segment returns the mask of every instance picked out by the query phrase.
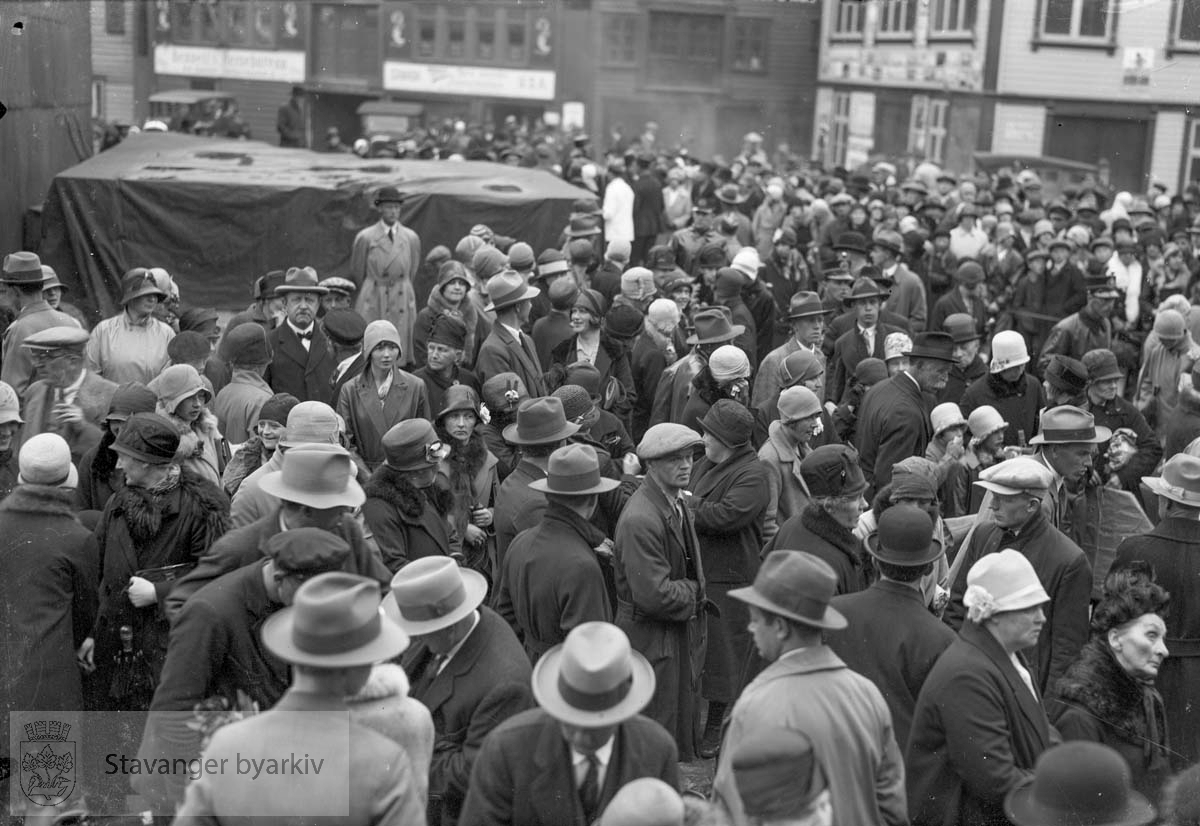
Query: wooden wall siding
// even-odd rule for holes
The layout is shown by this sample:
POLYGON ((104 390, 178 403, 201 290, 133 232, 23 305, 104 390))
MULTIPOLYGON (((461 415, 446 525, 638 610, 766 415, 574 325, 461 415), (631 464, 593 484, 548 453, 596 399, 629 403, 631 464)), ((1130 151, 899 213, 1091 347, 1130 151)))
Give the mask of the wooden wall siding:
POLYGON ((133 40, 135 28, 132 17, 134 8, 139 6, 133 2, 125 2, 125 34, 108 34, 106 28, 106 0, 90 0, 92 45, 92 71, 94 75, 102 76, 111 84, 126 84, 132 87, 134 74, 134 45, 133 40))
POLYGON ((992 152, 1006 153, 1040 155, 1043 149, 1046 109, 1043 105, 1031 105, 997 102, 995 106, 994 128, 992 136, 991 147, 992 152))
POLYGON ((135 123, 135 96, 133 83, 127 82, 115 83, 106 79, 104 99, 104 119, 108 121, 121 121, 127 123, 135 123))
POLYGON ((1128 4, 1117 20, 1116 48, 1111 56, 1104 49, 1066 48, 1043 44, 1034 51, 1036 0, 1006 0, 997 89, 998 93, 1114 101, 1193 103, 1196 98, 1196 80, 1200 75, 1200 54, 1175 53, 1168 59, 1166 52, 1171 31, 1173 3, 1168 1, 1128 4), (1147 86, 1123 83, 1125 52, 1127 48, 1153 49, 1153 66, 1147 86))
POLYGON ((1187 137, 1187 119, 1182 111, 1160 111, 1157 116, 1154 132, 1150 174, 1152 178, 1163 181, 1173 193, 1180 185, 1183 144, 1187 137))

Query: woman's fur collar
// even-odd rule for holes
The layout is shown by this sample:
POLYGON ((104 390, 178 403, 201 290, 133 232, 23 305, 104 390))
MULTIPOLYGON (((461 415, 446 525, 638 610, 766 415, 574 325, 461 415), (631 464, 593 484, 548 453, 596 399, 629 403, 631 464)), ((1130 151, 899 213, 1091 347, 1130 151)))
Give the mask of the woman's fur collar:
POLYGON ((990 373, 987 378, 988 385, 998 399, 1002 398, 1023 397, 1027 386, 1026 375, 1024 372, 1015 383, 1009 383, 998 373, 990 373))
POLYGON ((481 435, 477 432, 473 432, 465 444, 447 438, 447 443, 452 444, 452 450, 446 461, 450 471, 451 490, 469 490, 473 485, 475 477, 485 465, 489 453, 481 435))
MULTIPOLYGON (((175 490, 179 491, 180 498, 189 497, 196 500, 197 506, 206 516, 211 533, 210 542, 226 531, 229 512, 229 500, 217 486, 190 471, 181 468, 178 486, 161 495, 156 495, 144 488, 125 487, 114 493, 110 503, 112 518, 123 517, 133 540, 140 545, 152 542, 159 534, 168 503, 175 499, 175 490)), ((182 511, 182 500, 178 507, 182 511)))
POLYGON ((373 666, 366 684, 354 695, 346 699, 351 704, 382 700, 393 697, 406 697, 410 689, 410 683, 402 667, 393 663, 381 663, 373 666))
POLYGON ((449 512, 452 502, 450 493, 435 484, 429 488, 422 490, 415 487, 405 478, 403 473, 381 464, 372 474, 364 489, 367 497, 380 499, 394 506, 409 521, 419 521, 424 510, 424 504, 428 501, 439 515, 444 516, 449 512))
POLYGON ((92 478, 98 480, 108 480, 116 470, 117 454, 111 448, 116 439, 106 427, 90 467, 92 478))
POLYGON ((710 406, 726 396, 715 379, 706 363, 695 376, 692 383, 697 395, 710 406))
POLYGON ((217 417, 205 407, 196 421, 190 424, 167 410, 160 401, 156 411, 170 420, 175 426, 180 435, 180 443, 175 456, 175 461, 181 463, 191 458, 195 455, 200 442, 202 438, 215 442, 221 439, 217 417))
POLYGON ((1148 728, 1143 709, 1143 686, 1124 671, 1109 650, 1105 636, 1091 638, 1084 646, 1078 659, 1073 662, 1056 684, 1057 697, 1065 702, 1082 708, 1129 739, 1140 741, 1146 737, 1148 728))
POLYGON ((19 484, 0 504, 0 511, 14 513, 24 513, 67 517, 75 522, 75 494, 73 490, 43 485, 19 484))
POLYGON ((860 558, 859 551, 860 541, 854 533, 840 524, 820 506, 814 503, 809 503, 801 513, 801 525, 810 532, 816 536, 843 550, 856 559, 860 558))

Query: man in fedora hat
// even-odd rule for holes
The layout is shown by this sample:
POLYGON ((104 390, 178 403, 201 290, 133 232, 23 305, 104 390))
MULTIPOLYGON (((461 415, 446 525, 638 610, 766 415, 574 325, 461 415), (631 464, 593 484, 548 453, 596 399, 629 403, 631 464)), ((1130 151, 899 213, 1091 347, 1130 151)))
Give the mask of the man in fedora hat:
POLYGON ((1043 608, 1052 603, 1031 563, 1019 552, 1008 548, 978 560, 968 570, 970 616, 953 643, 936 662, 918 696, 905 757, 910 815, 913 826, 940 826, 949 823, 1001 826, 1008 823, 1002 809, 1006 793, 1030 779, 1037 757, 1049 747, 1056 736, 1046 716, 1041 693, 1021 652, 1036 643, 1044 620, 1043 608))
POLYGON ((920 277, 909 270, 902 260, 905 250, 904 240, 900 234, 892 230, 879 230, 871 240, 869 251, 871 261, 880 272, 879 281, 888 288, 889 293, 883 308, 902 318, 910 319, 912 332, 917 333, 926 330, 928 304, 925 287, 920 277))
POLYGON ((385 185, 375 194, 374 203, 381 216, 378 222, 362 230, 356 235, 351 252, 350 275, 359 288, 355 309, 368 323, 380 319, 391 321, 400 329, 406 357, 411 357, 413 328, 418 310, 413 283, 421 268, 421 241, 415 232, 399 222, 403 197, 395 187, 385 185))
MULTIPOLYGON (((1112 316, 1116 302, 1120 295, 1113 276, 1105 274, 1086 277, 1087 302, 1082 308, 1056 323, 1050 331, 1041 350, 1039 366, 1043 371, 1051 355, 1059 353, 1081 360, 1087 352, 1097 349, 1111 349, 1113 344, 1112 316)), ((1049 308, 1041 311, 1049 313, 1049 308)))
MULTIPOLYGON (((350 546, 342 538, 317 528, 307 527, 280 532, 264 541, 262 559, 226 573, 199 589, 182 607, 173 620, 163 672, 152 703, 139 754, 146 759, 199 756, 202 745, 199 732, 189 727, 196 705, 211 697, 225 697, 235 708, 240 697, 264 710, 275 705, 289 687, 288 666, 264 649, 257 633, 263 620, 293 602, 297 587, 316 575, 343 569, 350 554, 350 546)), ((188 775, 182 773, 166 777, 145 776, 136 790, 168 808, 181 802, 188 775)))
POLYGON ((520 462, 502 483, 496 496, 495 527, 497 546, 497 571, 505 571, 504 558, 510 544, 518 533, 537 524, 545 510, 545 496, 541 491, 531 488, 529 483, 546 477, 550 455, 580 430, 580 425, 567 421, 561 399, 551 396, 523 400, 518 406, 515 422, 504 429, 503 436, 506 441, 519 447, 521 454, 520 462))
POLYGON ((17 305, 18 315, 5 331, 0 356, 0 379, 8 383, 20 397, 32 381, 35 369, 29 353, 22 349, 22 344, 28 336, 49 328, 66 326, 79 327, 78 323, 65 313, 54 309, 47 302, 42 291, 47 280, 38 256, 33 252, 18 251, 5 256, 0 281, 9 287, 17 305))
POLYGON ((961 262, 957 267, 953 276, 953 289, 937 299, 930 314, 930 329, 944 329, 945 322, 948 317, 955 314, 962 314, 970 316, 978 334, 984 332, 989 316, 984 269, 974 260, 969 259, 961 262))
POLYGON ((380 613, 378 585, 370 580, 338 572, 319 575, 298 588, 292 605, 271 616, 262 627, 263 646, 293 668, 292 686, 273 709, 218 729, 205 751, 205 760, 229 767, 205 773, 189 785, 186 798, 176 818, 183 824, 241 822, 248 817, 267 824, 294 822, 297 817, 330 816, 348 825, 423 823, 424 813, 410 759, 398 742, 350 718, 345 698, 356 694, 366 683, 373 665, 393 658, 408 648, 409 638, 395 623, 380 613), (301 778, 285 771, 275 775, 235 772, 238 761, 265 761, 284 755, 307 755, 310 769, 301 778), (315 760, 323 760, 319 773, 313 769, 315 760))
POLYGON ((828 313, 818 295, 812 292, 801 291, 794 294, 789 302, 786 318, 791 334, 785 342, 768 353, 759 365, 753 388, 752 399, 755 406, 776 397, 780 389, 779 376, 779 366, 788 355, 799 350, 806 350, 819 357, 823 369, 826 363, 826 358, 821 348, 828 313))
POLYGON ((1200 759, 1200 718, 1194 700, 1194 688, 1200 674, 1200 593, 1200 585, 1197 581, 1194 562, 1200 552, 1200 459, 1182 452, 1170 458, 1163 467, 1160 476, 1144 477, 1142 481, 1159 499, 1160 521, 1148 532, 1128 537, 1118 546, 1111 570, 1118 571, 1145 562, 1152 566, 1156 582, 1171 593, 1172 610, 1167 614, 1165 640, 1171 655, 1162 663, 1156 684, 1164 700, 1168 731, 1180 765, 1189 765, 1200 759))
POLYGON ((762 727, 785 727, 806 733, 829 782, 831 806, 840 823, 907 824, 904 788, 904 770, 886 703, 877 688, 868 679, 852 671, 822 641, 823 631, 845 628, 846 620, 831 604, 837 577, 829 566, 810 554, 786 549, 768 553, 752 585, 730 592, 730 596, 748 605, 751 631, 757 651, 770 664, 745 688, 734 707, 718 760, 713 793, 738 826, 748 823, 733 767, 733 758, 762 727))
POLYGON ((632 646, 649 660, 655 672, 656 689, 644 713, 664 726, 674 737, 681 759, 687 762, 696 759, 700 740, 700 676, 706 652, 707 622, 704 568, 692 513, 684 503, 693 468, 693 454, 703 439, 692 429, 669 421, 649 428, 638 446, 638 457, 645 466, 645 479, 629 500, 618 519, 615 534, 616 623, 629 635, 632 646))
POLYGON ((744 326, 732 324, 732 315, 726 307, 710 307, 697 312, 693 320, 695 332, 685 340, 693 348, 691 352, 665 369, 660 377, 650 418, 650 424, 681 421, 693 390, 692 382, 707 363, 709 356, 719 347, 733 341, 745 332, 744 326))
POLYGON ((922 578, 929 574, 943 554, 942 543, 933 538, 934 523, 927 512, 913 505, 894 505, 880 516, 877 531, 868 537, 866 545, 874 560, 880 578, 865 591, 837 596, 830 603, 848 620, 848 628, 827 633, 826 643, 853 670, 871 680, 881 692, 890 710, 897 742, 906 744, 919 691, 939 655, 954 642, 955 633, 930 612, 921 589, 922 578))
POLYGON ((138 267, 126 272, 122 279, 122 312, 98 323, 92 331, 86 350, 88 370, 119 384, 135 381, 146 385, 169 364, 167 346, 176 333, 171 326, 155 317, 158 306, 169 298, 169 293, 159 284, 168 282, 170 277, 163 269, 138 267))
POLYGON ((602 477, 596 451, 588 445, 569 444, 554 451, 549 457, 546 477, 529 482, 529 487, 546 495, 546 508, 538 524, 519 533, 508 548, 495 602, 497 612, 517 631, 532 662, 536 663, 539 657, 552 647, 562 642, 571 629, 587 621, 611 621, 612 615, 603 575, 594 549, 603 543, 606 536, 590 521, 597 508, 600 494, 616 489, 620 482, 602 477))
POLYGON ((73 459, 76 463, 102 439, 104 421, 118 385, 86 369, 84 353, 90 335, 76 325, 46 328, 25 338, 22 347, 38 371, 39 378, 27 387, 23 402, 25 425, 20 433, 22 442, 42 433, 52 432, 61 435, 70 446, 73 459))
POLYGON ((869 484, 870 496, 889 483, 894 464, 910 456, 923 456, 933 434, 925 397, 934 396, 944 388, 954 362, 954 342, 951 336, 942 332, 915 334, 909 356, 910 367, 875 385, 865 396, 859 413, 856 435, 863 471, 869 484))
POLYGON ((246 309, 234 315, 226 326, 225 335, 244 322, 253 321, 269 331, 283 321, 284 314, 282 297, 275 294, 276 288, 283 284, 285 274, 284 270, 273 270, 254 280, 253 301, 246 309))
POLYGON ((859 277, 844 303, 854 315, 854 322, 852 327, 839 335, 834 342, 829 361, 830 376, 826 390, 826 400, 836 405, 841 403, 845 391, 859 361, 868 357, 884 358, 884 341, 890 333, 903 331, 900 327, 880 323, 880 313, 883 295, 878 285, 868 277, 859 277))
POLYGON ((288 429, 270 462, 243 481, 242 489, 252 477, 268 503, 264 515, 223 535, 199 560, 195 568, 175 583, 165 604, 168 617, 176 615, 187 599, 207 583, 230 571, 252 564, 263 557, 262 546, 274 535, 297 528, 312 527, 323 529, 344 539, 351 549, 345 569, 385 584, 391 579, 378 551, 368 546, 360 526, 350 512, 364 503, 365 494, 355 479, 355 466, 349 453, 338 445, 288 441, 304 435, 299 432, 304 415, 303 404, 295 406, 288 417, 288 429))
POLYGON ((960 628, 967 614, 965 595, 968 585, 966 573, 975 562, 1002 549, 1014 549, 1032 564, 1042 585, 1053 600, 1045 607, 1045 621, 1034 650, 1028 654, 1034 666, 1034 680, 1040 691, 1049 692, 1073 660, 1088 637, 1089 600, 1093 590, 1091 565, 1078 545, 1051 524, 1043 511, 1042 500, 1054 480, 1053 473, 1042 463, 1030 457, 1016 457, 982 471, 976 485, 992 494, 982 505, 991 511, 992 521, 978 523, 967 542, 960 548, 951 572, 950 599, 943 619, 953 628, 960 628))
POLYGON ((458 565, 448 557, 432 556, 413 561, 393 576, 390 595, 384 599, 384 612, 413 638, 414 644, 399 661, 411 680, 410 696, 424 704, 432 713, 436 739, 430 770, 428 817, 429 826, 451 826, 458 822, 475 762, 485 738, 505 720, 531 707, 529 660, 514 632, 502 618, 482 604, 489 586, 483 574, 458 565))
POLYGON ((1103 823, 1112 826, 1145 826, 1155 821, 1156 812, 1152 802, 1132 787, 1129 768, 1119 752, 1104 744, 1080 741, 1057 744, 1038 757, 1031 780, 1010 790, 1004 800, 1004 810, 1009 822, 1018 826, 1043 826, 1076 823, 1103 823))
POLYGON ((868 278, 875 283, 881 303, 877 312, 877 321, 881 324, 909 334, 913 332, 911 319, 894 312, 886 306, 891 287, 878 268, 871 264, 865 264, 854 277, 845 267, 832 268, 825 273, 822 298, 826 308, 839 314, 826 324, 822 348, 827 357, 831 356, 837 340, 858 325, 858 309, 848 302, 854 286, 860 278, 868 278))
POLYGON ((496 321, 480 348, 475 367, 479 380, 485 382, 494 375, 507 372, 516 373, 532 396, 542 396, 547 391, 542 368, 532 338, 522 331, 529 320, 532 299, 540 294, 539 288, 528 286, 523 278, 515 271, 505 270, 492 278, 488 285, 489 303, 485 309, 495 312, 496 321))
POLYGON ((1044 500, 1044 506, 1053 525, 1079 545, 1086 525, 1086 487, 1098 484, 1093 474, 1099 447, 1110 440, 1112 433, 1108 428, 1097 425, 1092 414, 1078 407, 1067 405, 1061 405, 1043 410, 1039 420, 1039 433, 1029 440, 1029 444, 1035 447, 1034 458, 1052 471, 1053 481, 1044 500))
POLYGON ((532 692, 539 706, 507 720, 487 738, 475 761, 461 822, 465 826, 512 823, 530 826, 583 826, 594 822, 623 785, 637 778, 654 777, 678 788, 677 752, 669 734, 657 723, 639 714, 654 694, 654 671, 644 657, 633 650, 625 633, 606 622, 588 622, 573 629, 562 644, 546 651, 533 670, 532 692))
POLYGON ((319 285, 316 271, 310 267, 292 267, 287 271, 283 284, 276 288, 276 294, 284 297, 285 320, 267 335, 273 358, 263 377, 276 393, 289 393, 304 401, 318 401, 332 405, 332 378, 335 362, 326 334, 316 322, 320 298, 329 290, 319 285))

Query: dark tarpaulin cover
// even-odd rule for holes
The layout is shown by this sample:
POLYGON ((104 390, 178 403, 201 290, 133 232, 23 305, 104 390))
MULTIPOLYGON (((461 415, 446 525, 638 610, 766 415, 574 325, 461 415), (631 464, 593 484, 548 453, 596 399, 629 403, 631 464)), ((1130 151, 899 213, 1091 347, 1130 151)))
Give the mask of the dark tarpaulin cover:
POLYGON ((555 245, 568 220, 573 200, 589 194, 544 171, 483 162, 366 160, 350 155, 281 148, 254 141, 221 140, 175 134, 151 133, 131 136, 121 144, 59 174, 52 183, 44 207, 42 255, 69 288, 68 300, 105 317, 116 313, 121 273, 138 266, 163 267, 177 280, 185 306, 240 308, 248 304, 254 279, 273 269, 312 265, 322 277, 348 276, 353 240, 358 231, 379 219, 371 201, 378 187, 393 185, 406 197, 400 219, 422 239, 422 256, 439 243, 452 249, 474 224, 486 224, 499 234, 525 241, 538 251, 555 245))

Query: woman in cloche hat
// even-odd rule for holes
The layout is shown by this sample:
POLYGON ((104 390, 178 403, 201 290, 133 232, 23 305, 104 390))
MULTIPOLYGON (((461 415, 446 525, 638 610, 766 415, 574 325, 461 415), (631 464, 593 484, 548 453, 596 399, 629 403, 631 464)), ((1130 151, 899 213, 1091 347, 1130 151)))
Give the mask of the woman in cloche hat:
POLYGON ((492 528, 495 498, 499 485, 497 457, 489 450, 477 428, 484 420, 484 410, 475 391, 464 385, 454 385, 447 390, 442 408, 436 415, 435 425, 438 435, 449 448, 448 455, 439 462, 438 471, 441 483, 448 489, 452 499, 448 516, 462 540, 464 557, 468 566, 491 578, 495 560, 495 536, 492 528))
POLYGON ((182 364, 170 366, 148 385, 158 398, 156 411, 174 424, 180 435, 178 458, 181 465, 216 485, 221 485, 221 477, 229 457, 229 448, 218 428, 216 416, 206 408, 213 395, 193 366, 182 364))

